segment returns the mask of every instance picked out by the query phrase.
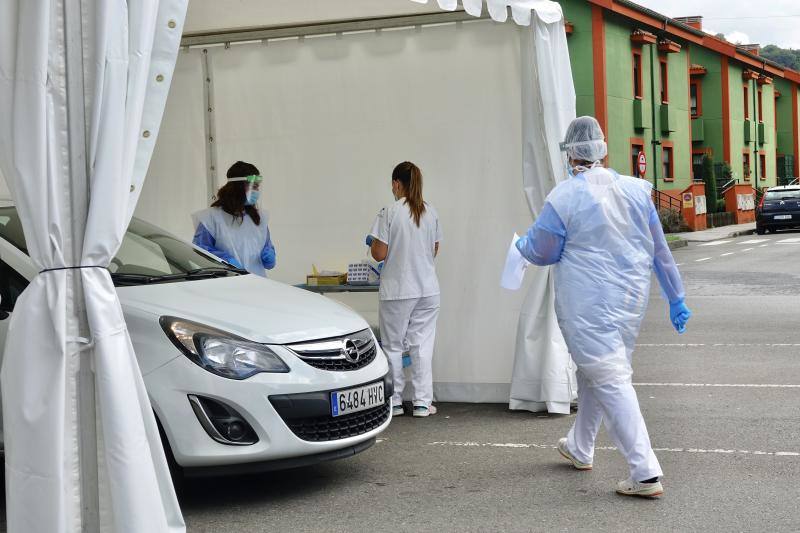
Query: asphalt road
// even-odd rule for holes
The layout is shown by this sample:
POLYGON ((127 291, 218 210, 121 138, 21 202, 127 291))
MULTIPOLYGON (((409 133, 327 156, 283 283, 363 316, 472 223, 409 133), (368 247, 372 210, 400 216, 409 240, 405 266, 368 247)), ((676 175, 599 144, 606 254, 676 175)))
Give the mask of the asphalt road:
MULTIPOLYGON (((439 415, 428 419, 397 418, 376 447, 352 459, 293 471, 258 476, 193 481, 181 499, 190 532, 329 531, 644 531, 800 531, 800 290, 800 232, 775 235, 744 237, 676 250, 694 314, 688 333, 677 337, 667 326, 666 307, 654 291, 635 357, 635 382, 650 433, 665 473, 665 496, 657 501, 626 499, 613 493, 614 482, 627 477, 624 461, 614 449, 598 449, 593 472, 576 472, 561 460, 552 446, 570 427, 573 416, 546 416, 509 411, 502 405, 441 404, 439 415)), ((602 430, 600 447, 611 447, 602 430)))
POLYGON ((441 404, 439 414, 428 419, 397 418, 373 449, 351 459, 301 469, 263 475, 196 480, 186 484, 181 501, 189 532, 236 532, 509 531, 800 531, 800 232, 775 235, 744 237, 676 250, 674 254, 682 270, 694 315, 686 335, 678 336, 668 328, 666 304, 654 292, 635 356, 635 383, 654 446, 665 473, 665 496, 655 501, 624 498, 613 493, 615 482, 628 476, 626 466, 602 430, 593 472, 577 472, 559 458, 553 444, 567 432, 574 416, 548 416, 508 411, 504 405, 441 404))

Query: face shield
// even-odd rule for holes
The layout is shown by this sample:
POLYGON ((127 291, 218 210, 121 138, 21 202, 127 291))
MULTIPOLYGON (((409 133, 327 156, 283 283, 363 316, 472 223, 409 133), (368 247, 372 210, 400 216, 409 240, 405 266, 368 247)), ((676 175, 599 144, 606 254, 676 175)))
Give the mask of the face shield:
POLYGON ((260 185, 263 180, 262 176, 258 175, 249 175, 251 176, 230 178, 229 177, 228 182, 243 181, 247 182, 245 190, 245 205, 250 206, 254 205, 257 203, 260 196, 260 185))

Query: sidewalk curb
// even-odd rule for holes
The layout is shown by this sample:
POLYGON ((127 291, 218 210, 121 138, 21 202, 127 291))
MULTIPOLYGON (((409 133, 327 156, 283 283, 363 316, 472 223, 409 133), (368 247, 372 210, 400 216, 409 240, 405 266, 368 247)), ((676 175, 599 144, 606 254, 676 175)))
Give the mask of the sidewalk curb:
POLYGON ((668 242, 669 249, 672 250, 681 249, 679 248, 687 247, 689 243, 689 241, 682 239, 674 241, 672 241, 668 242))

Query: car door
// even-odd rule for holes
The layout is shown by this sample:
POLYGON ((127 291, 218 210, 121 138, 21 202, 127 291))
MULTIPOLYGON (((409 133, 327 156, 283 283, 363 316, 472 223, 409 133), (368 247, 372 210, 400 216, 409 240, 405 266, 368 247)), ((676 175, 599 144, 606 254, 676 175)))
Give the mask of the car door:
MULTIPOLYGON (((17 299, 27 286, 28 284, 27 280, 12 268, 4 261, 0 260, 0 367, 1 367, 8 327, 13 310, 17 299)), ((0 442, 3 442, 2 423, 2 411, 0 408, 0 442)))

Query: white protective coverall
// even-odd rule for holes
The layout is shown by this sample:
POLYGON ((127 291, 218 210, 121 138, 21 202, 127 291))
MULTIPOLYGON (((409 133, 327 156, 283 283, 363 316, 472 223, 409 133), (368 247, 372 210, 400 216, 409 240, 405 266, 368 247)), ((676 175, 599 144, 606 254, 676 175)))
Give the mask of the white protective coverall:
POLYGON ((402 353, 407 349, 412 361, 413 406, 431 407, 433 396, 432 361, 436 327, 440 304, 440 290, 434 264, 435 246, 441 241, 442 235, 437 213, 431 205, 425 203, 425 211, 420 218, 419 227, 414 221, 404 197, 389 206, 381 210, 375 220, 370 235, 387 245, 388 250, 381 273, 379 317, 382 347, 388 358, 392 370, 394 385, 393 406, 401 405, 405 386, 405 376, 402 364, 402 353))
POLYGON ((555 264, 556 311, 560 327, 577 368, 578 388, 578 415, 567 437, 567 450, 581 462, 592 464, 595 438, 603 420, 611 438, 628 462, 632 479, 642 481, 661 476, 662 471, 653 451, 632 383, 632 354, 648 302, 651 275, 654 269, 665 295, 672 301, 684 298, 682 282, 669 249, 651 197, 651 185, 643 180, 620 175, 601 167, 595 167, 561 183, 548 196, 541 216, 518 245, 520 252, 530 261, 537 265, 555 264))
POLYGON ((260 224, 256 225, 250 216, 246 214, 243 218, 235 217, 227 213, 218 207, 210 207, 192 214, 192 220, 197 231, 195 236, 194 243, 210 252, 227 261, 234 263, 238 262, 241 267, 253 274, 265 277, 267 268, 274 266, 274 251, 268 226, 268 217, 266 211, 260 211, 261 217, 260 224), (266 258, 271 250, 271 261, 266 258))

